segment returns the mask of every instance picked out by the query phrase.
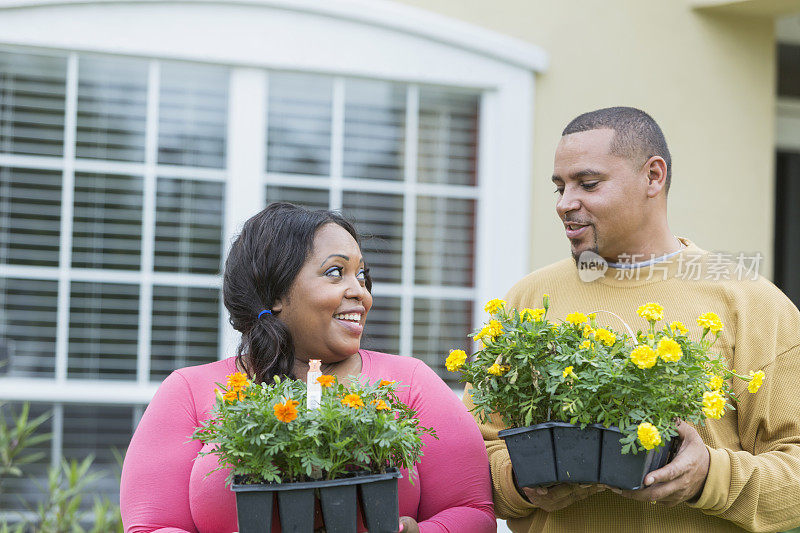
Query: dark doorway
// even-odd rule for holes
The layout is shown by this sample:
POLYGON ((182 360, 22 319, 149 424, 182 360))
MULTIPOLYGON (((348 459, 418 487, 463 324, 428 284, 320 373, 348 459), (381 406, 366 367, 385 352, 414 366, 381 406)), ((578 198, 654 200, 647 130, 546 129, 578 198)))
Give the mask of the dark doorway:
POLYGON ((800 152, 787 152, 779 151, 777 155, 776 172, 775 270, 774 277, 776 285, 780 288, 800 307, 800 152))

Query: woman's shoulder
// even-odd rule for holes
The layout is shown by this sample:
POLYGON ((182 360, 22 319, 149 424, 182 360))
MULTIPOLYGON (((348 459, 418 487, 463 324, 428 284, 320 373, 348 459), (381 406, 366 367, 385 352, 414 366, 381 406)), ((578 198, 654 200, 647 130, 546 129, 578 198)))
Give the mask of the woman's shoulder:
POLYGON ((200 383, 204 384, 211 380, 224 380, 226 376, 235 371, 234 357, 230 357, 225 359, 204 364, 184 367, 175 370, 172 374, 181 376, 191 386, 200 383))
POLYGON ((362 360, 368 364, 363 364, 363 373, 373 380, 382 379, 401 382, 406 385, 413 386, 432 381, 441 381, 438 375, 423 361, 418 358, 365 350, 361 350, 362 360))
POLYGON ((425 366, 421 360, 411 357, 368 350, 360 350, 362 357, 362 366, 364 373, 371 377, 385 379, 390 379, 383 375, 388 373, 394 375, 402 374, 411 376, 417 370, 420 365, 425 366))
POLYGON ((227 376, 235 370, 234 358, 228 358, 219 361, 176 369, 162 382, 150 405, 154 409, 158 406, 168 405, 172 408, 177 405, 183 405, 189 412, 193 412, 198 420, 206 418, 208 412, 213 405, 215 398, 214 390, 218 383, 224 384, 227 376))

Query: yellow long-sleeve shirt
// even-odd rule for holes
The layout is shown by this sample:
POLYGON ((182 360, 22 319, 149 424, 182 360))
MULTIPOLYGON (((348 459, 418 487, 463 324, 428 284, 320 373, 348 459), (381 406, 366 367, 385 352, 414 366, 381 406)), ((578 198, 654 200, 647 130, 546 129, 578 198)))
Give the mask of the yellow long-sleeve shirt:
MULTIPOLYGON (((517 283, 505 297, 510 308, 540 307, 544 292, 552 296, 548 319, 562 319, 573 310, 588 313, 603 310, 615 313, 636 331, 648 326, 636 313, 638 305, 653 301, 664 305, 666 321, 681 320, 697 339, 701 331, 695 318, 709 310, 718 314, 726 326, 713 349, 727 358, 730 367, 743 374, 762 369, 766 375, 763 386, 757 394, 748 394, 746 381, 734 380, 732 386, 739 399, 736 411, 728 411, 721 420, 710 420, 698 430, 709 450, 711 461, 705 486, 697 502, 669 508, 623 498, 607 490, 551 514, 536 508, 519 494, 512 481, 512 470, 506 446, 496 433, 504 427, 497 416, 480 425, 490 459, 496 512, 516 532, 590 532, 599 531, 676 532, 782 531, 800 524, 800 373, 800 313, 787 297, 764 278, 750 279, 751 258, 739 261, 704 252, 688 240, 680 239, 687 247, 667 260, 636 269, 609 269, 602 278, 587 283, 581 280, 573 259, 566 259, 532 273, 517 283)), ((618 330, 625 328, 615 316, 598 312, 598 322, 618 330)), ((466 405, 473 408, 468 394, 464 395, 466 405)))

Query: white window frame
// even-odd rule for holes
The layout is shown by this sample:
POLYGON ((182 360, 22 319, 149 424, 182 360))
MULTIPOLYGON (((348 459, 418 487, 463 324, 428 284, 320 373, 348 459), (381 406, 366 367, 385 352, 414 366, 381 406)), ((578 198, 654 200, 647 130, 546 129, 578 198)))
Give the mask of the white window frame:
MULTIPOLYGON (((66 146, 74 146, 77 53, 113 54, 151 58, 150 76, 157 76, 159 58, 221 64, 231 68, 226 170, 199 169, 190 176, 227 182, 223 246, 228 244, 246 219, 264 206, 264 185, 271 178, 264 173, 265 123, 252 117, 265 117, 267 71, 275 69, 328 74, 338 77, 364 77, 410 83, 407 109, 410 141, 414 139, 419 84, 451 86, 481 91, 478 188, 462 188, 463 197, 478 199, 475 288, 415 287, 407 276, 396 284, 376 284, 375 294, 402 297, 401 353, 411 354, 412 297, 473 297, 476 304, 501 295, 528 271, 532 129, 535 73, 545 70, 548 58, 538 47, 418 9, 381 0, 293 0, 199 1, 190 6, 172 2, 72 1, 37 0, 0 3, 0 45, 69 52, 68 73, 66 146)), ((58 402, 147 404, 157 387, 146 379, 149 357, 139 357, 137 383, 66 379, 69 291, 60 290, 59 299, 56 375, 55 380, 0 378, 0 399, 58 402)), ((74 151, 65 153, 63 158, 33 158, 0 154, 0 164, 59 168, 64 172, 62 239, 71 237, 72 184, 75 170, 135 172, 145 176, 145 203, 154 219, 155 176, 170 177, 170 168, 156 163, 158 90, 150 83, 145 164, 75 161, 74 151)), ((149 351, 151 300, 145 293, 155 283, 219 287, 220 277, 161 273, 122 273, 68 270, 71 246, 65 241, 57 278, 61 284, 79 280, 139 283, 141 287, 139 350, 149 351)), ((395 185, 409 200, 418 192, 442 192, 439 185, 415 183, 415 165, 406 165, 406 180, 395 185)), ((404 241, 413 245, 403 251, 403 265, 413 263, 414 200, 404 204, 404 241)), ((49 269, 0 265, 0 276, 53 277, 49 269)), ((220 357, 230 356, 238 339, 227 323, 222 305, 220 357)), ((144 253, 152 246, 154 220, 145 219, 144 253)), ((473 324, 483 321, 483 309, 475 305, 473 324)), ((406 157, 413 158, 416 144, 412 141, 406 157)), ((446 185, 448 197, 460 189, 446 185)), ((387 183, 380 182, 380 192, 387 191, 387 183)), ((339 207, 332 193, 331 208, 339 207)), ((361 191, 369 184, 358 179, 361 191)), ((182 167, 171 175, 184 175, 182 167)))

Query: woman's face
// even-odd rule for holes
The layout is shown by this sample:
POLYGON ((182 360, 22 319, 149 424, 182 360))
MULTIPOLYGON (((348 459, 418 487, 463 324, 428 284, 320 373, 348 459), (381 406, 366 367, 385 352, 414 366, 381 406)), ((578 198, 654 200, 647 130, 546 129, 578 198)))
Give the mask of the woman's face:
POLYGON ((329 223, 318 229, 314 238, 313 247, 286 295, 274 303, 273 312, 288 326, 294 342, 296 358, 305 361, 311 358, 318 358, 326 362, 340 361, 352 355, 358 351, 367 313, 372 306, 372 297, 365 287, 364 261, 358 244, 346 230, 337 224, 329 223))

